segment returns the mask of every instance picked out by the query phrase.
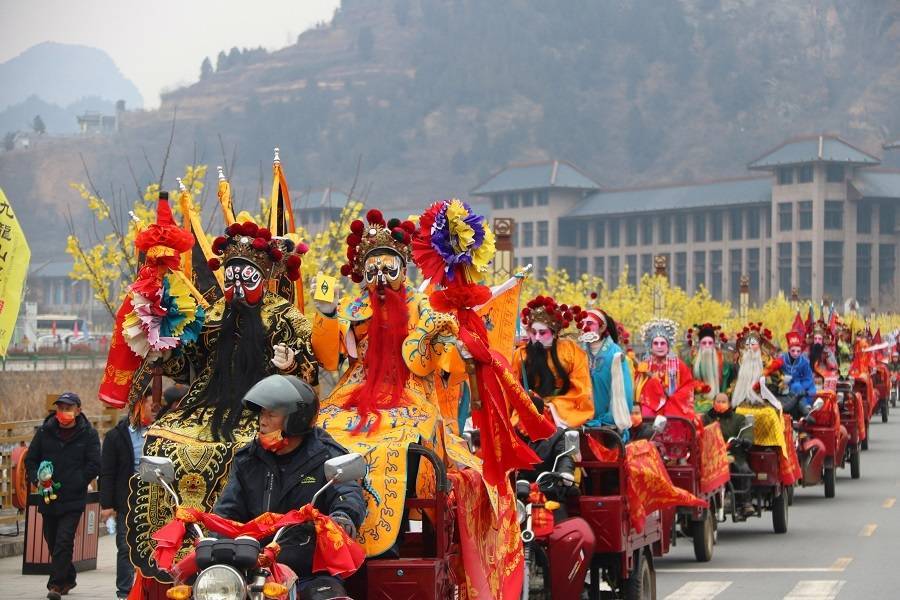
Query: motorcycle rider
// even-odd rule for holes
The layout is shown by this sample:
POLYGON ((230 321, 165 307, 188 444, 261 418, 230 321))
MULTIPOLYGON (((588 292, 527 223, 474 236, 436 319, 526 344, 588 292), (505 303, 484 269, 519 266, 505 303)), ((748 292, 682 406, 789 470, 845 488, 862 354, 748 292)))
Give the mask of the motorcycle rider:
MULTIPOLYGON (((747 475, 752 476, 753 472, 748 465, 746 452, 753 442, 753 428, 742 429, 746 426, 746 417, 736 412, 732 406, 728 395, 724 393, 718 393, 714 399, 713 407, 703 415, 703 422, 705 426, 715 422, 719 423, 721 433, 726 443, 732 438, 736 439, 729 450, 729 454, 734 458, 729 467, 733 474, 747 475)), ((735 491, 742 495, 745 501, 741 510, 746 514, 752 514, 754 510, 752 505, 749 501, 749 495, 743 494, 748 491, 751 483, 751 477, 740 477, 732 479, 735 491)))
MULTIPOLYGON (((300 508, 310 502, 314 494, 326 483, 323 466, 326 460, 346 454, 346 450, 334 441, 328 433, 315 425, 319 407, 319 398, 311 386, 295 376, 276 374, 262 379, 248 391, 243 400, 246 407, 259 411, 259 432, 256 439, 237 452, 226 486, 214 509, 215 514, 243 523, 267 512, 283 513, 300 508)), ((293 569, 298 577, 298 592, 301 599, 340 597, 346 595, 341 580, 326 574, 312 572, 315 532, 309 523, 288 530, 278 541, 281 548, 278 561, 293 569)), ((358 481, 331 486, 318 498, 316 507, 322 514, 327 514, 353 538, 365 516, 366 506, 358 481)), ((262 540, 263 545, 271 540, 262 540)))
POLYGON ((803 353, 802 339, 799 333, 792 331, 785 335, 788 343, 788 352, 782 354, 770 363, 766 370, 766 375, 773 373, 780 370, 782 374, 782 381, 788 396, 783 403, 783 410, 794 415, 795 418, 808 414, 816 395, 816 389, 812 370, 809 360, 803 353))

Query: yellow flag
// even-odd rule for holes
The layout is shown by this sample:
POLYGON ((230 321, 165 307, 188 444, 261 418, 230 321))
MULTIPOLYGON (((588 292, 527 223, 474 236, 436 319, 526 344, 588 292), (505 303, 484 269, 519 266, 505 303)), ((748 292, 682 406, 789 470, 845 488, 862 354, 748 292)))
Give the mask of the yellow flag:
POLYGON ((501 293, 479 309, 478 313, 483 319, 488 332, 489 344, 491 348, 502 355, 511 363, 515 347, 515 337, 518 324, 519 302, 522 279, 517 278, 514 284, 508 289, 501 293))
POLYGON ((13 333, 19 310, 30 259, 30 251, 21 227, 15 217, 13 210, 2 189, 0 189, 0 356, 6 356, 7 349, 13 333))

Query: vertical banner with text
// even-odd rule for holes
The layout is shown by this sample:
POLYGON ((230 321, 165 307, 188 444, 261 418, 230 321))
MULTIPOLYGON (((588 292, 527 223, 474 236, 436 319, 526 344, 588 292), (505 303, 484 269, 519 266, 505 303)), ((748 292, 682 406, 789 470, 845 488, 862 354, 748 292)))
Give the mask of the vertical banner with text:
POLYGON ((8 346, 12 337, 19 310, 30 259, 30 251, 23 232, 14 214, 13 210, 2 189, 0 189, 0 356, 6 356, 8 346))

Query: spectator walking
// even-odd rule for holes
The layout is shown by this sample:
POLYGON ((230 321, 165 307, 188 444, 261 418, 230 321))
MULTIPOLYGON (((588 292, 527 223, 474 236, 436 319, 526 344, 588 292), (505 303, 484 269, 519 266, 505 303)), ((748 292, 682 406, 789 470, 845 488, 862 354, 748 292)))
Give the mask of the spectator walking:
POLYGON ((119 599, 126 599, 133 584, 134 570, 130 561, 125 529, 125 521, 129 491, 129 480, 135 472, 140 459, 147 430, 159 411, 159 404, 153 401, 152 394, 148 391, 140 402, 135 403, 127 416, 105 435, 102 450, 102 464, 100 476, 100 489, 101 521, 105 522, 112 516, 115 520, 115 530, 117 551, 116 574, 116 594, 119 599))
POLYGON ((51 555, 51 564, 47 599, 58 600, 76 586, 76 571, 72 561, 75 532, 86 505, 88 484, 99 475, 101 458, 99 436, 82 412, 80 399, 76 393, 65 392, 55 402, 56 411, 48 417, 38 429, 29 447, 25 462, 29 480, 38 485, 40 479, 46 488, 50 476, 52 495, 37 506, 43 521, 43 534, 51 555))

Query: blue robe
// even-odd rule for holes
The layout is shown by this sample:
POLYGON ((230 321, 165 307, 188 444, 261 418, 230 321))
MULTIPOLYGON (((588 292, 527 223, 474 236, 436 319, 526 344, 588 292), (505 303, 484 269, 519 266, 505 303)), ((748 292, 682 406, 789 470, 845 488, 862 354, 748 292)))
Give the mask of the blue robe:
POLYGON ((786 352, 781 355, 782 363, 780 369, 783 375, 789 375, 791 379, 788 386, 790 394, 797 396, 797 395, 806 396, 805 401, 807 403, 811 402, 816 396, 816 389, 813 372, 807 357, 801 354, 797 359, 794 359, 786 352))
MULTIPOLYGON (((612 369, 615 353, 621 353, 620 357, 624 383, 625 395, 629 413, 633 405, 633 379, 632 374, 628 367, 624 351, 609 337, 606 337, 595 355, 588 346, 584 348, 588 356, 592 386, 594 407, 594 417, 585 424, 589 427, 610 426, 616 427, 612 412, 610 402, 612 390, 612 369)), ((623 434, 624 439, 628 440, 628 430, 626 429, 623 434)))

